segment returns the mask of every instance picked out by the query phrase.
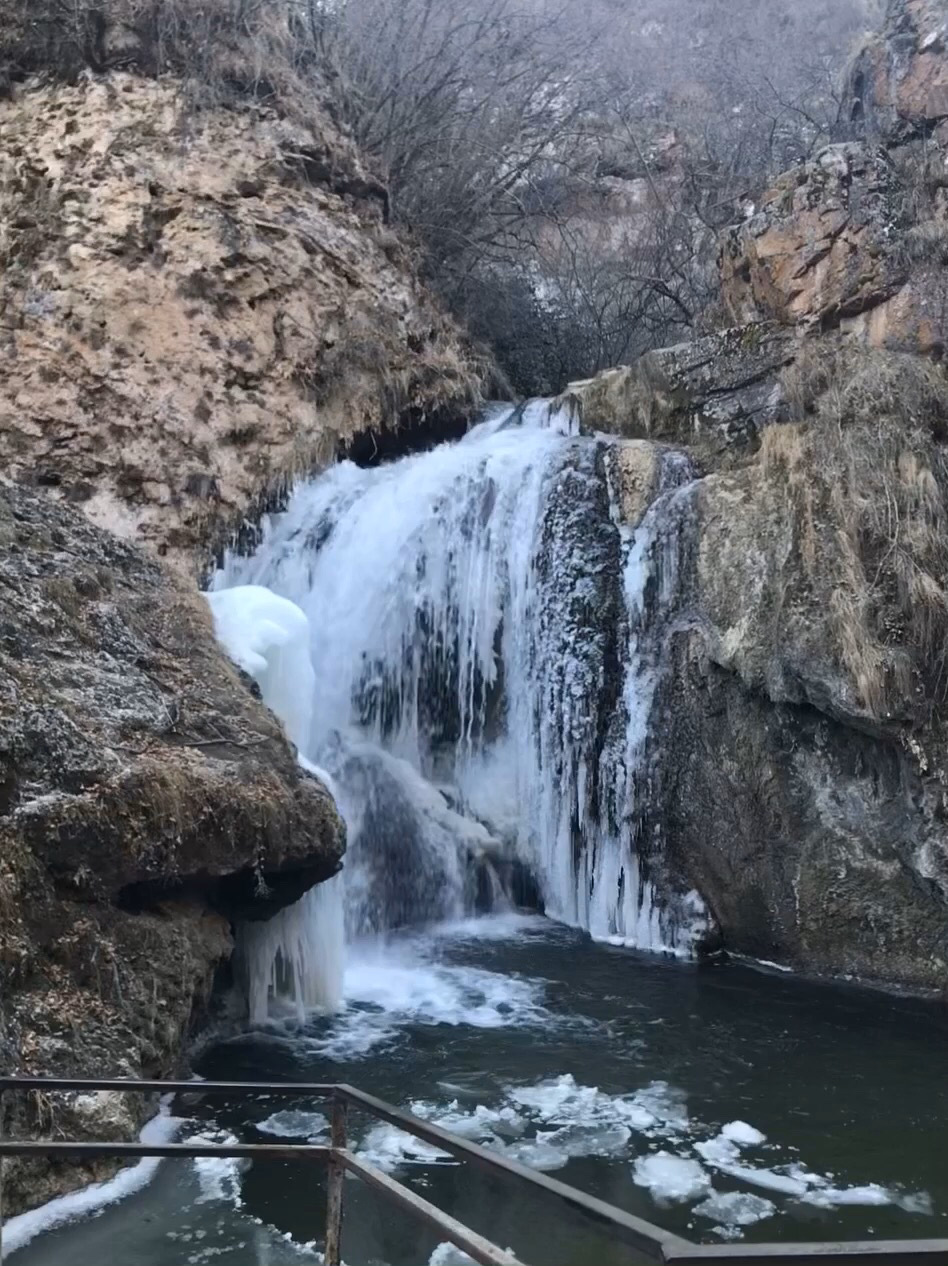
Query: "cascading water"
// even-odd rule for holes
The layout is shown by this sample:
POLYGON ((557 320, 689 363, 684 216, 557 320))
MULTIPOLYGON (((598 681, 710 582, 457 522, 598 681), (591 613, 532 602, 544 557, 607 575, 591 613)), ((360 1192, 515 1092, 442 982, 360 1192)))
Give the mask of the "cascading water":
POLYGON ((350 936, 457 915, 470 905, 470 858, 511 850, 536 876, 548 914, 604 938, 647 949, 687 950, 702 912, 694 894, 657 893, 643 867, 639 824, 647 780, 645 749, 649 714, 676 589, 677 558, 689 516, 691 468, 681 454, 662 454, 656 499, 636 530, 622 527, 615 496, 615 444, 578 437, 570 413, 536 402, 520 410, 497 411, 459 442, 369 470, 344 462, 296 489, 285 512, 270 518, 254 557, 228 556, 214 588, 260 585, 297 605, 308 616, 312 654, 284 705, 306 713, 305 733, 290 731, 303 753, 330 771, 351 832, 346 873, 346 918, 350 936))

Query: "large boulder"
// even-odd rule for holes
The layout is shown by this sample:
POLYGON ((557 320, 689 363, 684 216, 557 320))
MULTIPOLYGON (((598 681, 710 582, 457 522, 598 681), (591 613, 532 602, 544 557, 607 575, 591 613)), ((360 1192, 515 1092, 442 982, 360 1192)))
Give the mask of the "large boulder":
MULTIPOLYGON (((188 1033, 200 1020, 218 969, 231 955, 231 925, 238 919, 264 919, 340 868, 346 833, 328 791, 302 771, 280 725, 216 645, 207 604, 192 586, 71 510, 29 490, 0 484, 0 951, 0 1060, 4 1070, 63 1076, 167 1076, 175 1073, 188 1033)), ((89 1175, 7 1164, 4 1207, 33 1203, 89 1175)), ((57 1104, 57 1124, 66 1132, 101 1128, 98 1110, 86 1122, 84 1102, 57 1104)), ((110 1107, 120 1138, 146 1103, 110 1107)))
POLYGON ((709 334, 688 343, 648 352, 631 365, 604 372, 591 379, 570 384, 557 404, 575 409, 584 433, 604 432, 626 437, 691 446, 711 458, 754 450, 762 427, 780 418, 784 404, 779 372, 794 360, 797 342, 792 333, 773 325, 755 324, 709 334))

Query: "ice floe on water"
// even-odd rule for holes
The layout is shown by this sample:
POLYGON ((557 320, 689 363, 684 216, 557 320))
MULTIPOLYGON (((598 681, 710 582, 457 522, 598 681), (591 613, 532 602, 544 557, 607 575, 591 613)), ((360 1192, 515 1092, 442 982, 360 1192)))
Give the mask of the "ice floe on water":
POLYGON ((524 1109, 531 1118, 542 1122, 566 1125, 574 1123, 621 1124, 647 1135, 653 1131, 665 1135, 674 1135, 685 1129, 688 1121, 684 1095, 664 1082, 657 1081, 628 1095, 608 1095, 597 1088, 578 1084, 572 1075, 566 1075, 542 1081, 531 1087, 516 1087, 507 1092, 510 1100, 524 1109))
POLYGON ((688 1202, 708 1194, 712 1189, 710 1176, 698 1161, 684 1157, 674 1155, 664 1150, 637 1158, 634 1163, 633 1174, 636 1185, 648 1188, 657 1203, 663 1204, 688 1202))
MULTIPOLYGON (((242 1206, 241 1185, 240 1180, 242 1168, 248 1163, 236 1158, 208 1156, 193 1159, 193 1163, 200 1185, 200 1194, 194 1203, 201 1204, 217 1201, 225 1201, 238 1208, 242 1206)), ((234 1134, 224 1130, 208 1129, 192 1135, 188 1141, 192 1143, 222 1146, 236 1144, 240 1141, 234 1134)))
POLYGON ((282 1138, 311 1141, 324 1138, 330 1127, 329 1119, 322 1113, 288 1109, 276 1112, 256 1125, 256 1129, 262 1133, 282 1138))
MULTIPOLYGON (((449 1242, 441 1242, 432 1252, 428 1260, 428 1266, 474 1266, 474 1261, 470 1256, 449 1242)), ((515 1256, 510 1248, 505 1251, 512 1257, 515 1256)))
POLYGON ((713 1230, 724 1239, 738 1238, 744 1228, 773 1215, 777 1207, 769 1200, 752 1193, 736 1191, 725 1192, 713 1191, 708 1197, 695 1206, 692 1211, 697 1216, 717 1223, 713 1230))
MULTIPOLYGON (((415 1100, 409 1106, 414 1115, 539 1171, 563 1170, 573 1158, 594 1157, 627 1163, 632 1183, 646 1190, 658 1208, 691 1204, 694 1217, 715 1223, 711 1231, 724 1239, 738 1238, 746 1227, 785 1211, 794 1203, 824 1208, 891 1205, 913 1213, 931 1213, 930 1197, 877 1184, 845 1185, 836 1175, 816 1173, 798 1160, 772 1163, 781 1147, 770 1144, 762 1155, 768 1136, 744 1120, 732 1120, 714 1131, 689 1117, 683 1093, 660 1080, 626 1094, 610 1094, 565 1075, 528 1085, 508 1086, 498 1104, 463 1104, 458 1097, 446 1102, 415 1100)), ((359 1151, 389 1172, 403 1165, 452 1164, 450 1156, 387 1125, 370 1130, 359 1151)))
POLYGON ((922 1213, 931 1212, 931 1200, 925 1193, 910 1193, 876 1184, 846 1186, 838 1185, 834 1174, 824 1175, 813 1171, 798 1161, 772 1166, 749 1163, 741 1150, 762 1145, 767 1140, 761 1132, 743 1122, 737 1121, 724 1126, 716 1136, 693 1142, 693 1150, 712 1171, 748 1186, 785 1196, 807 1204, 828 1208, 844 1206, 896 1206, 908 1212, 922 1213))
POLYGON ((451 1155, 391 1125, 383 1124, 371 1128, 363 1138, 358 1150, 364 1160, 390 1173, 401 1166, 416 1165, 457 1164, 451 1155))
POLYGON ((720 1133, 723 1138, 739 1146, 744 1145, 748 1146, 761 1145, 766 1142, 766 1135, 745 1122, 737 1120, 723 1126, 720 1133))

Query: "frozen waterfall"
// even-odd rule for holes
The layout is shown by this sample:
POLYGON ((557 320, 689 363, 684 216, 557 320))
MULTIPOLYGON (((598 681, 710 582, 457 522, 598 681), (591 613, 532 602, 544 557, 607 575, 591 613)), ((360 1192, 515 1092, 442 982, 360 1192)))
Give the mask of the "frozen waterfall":
MULTIPOLYGON (((293 1004, 300 1019, 308 1008, 336 1009, 341 999, 343 964, 343 894, 339 876, 314 888, 301 899, 266 922, 245 922, 238 928, 235 963, 246 992, 251 1023, 262 1023, 270 1012, 272 1000, 282 998, 293 1004)), ((256 585, 207 593, 217 638, 232 660, 258 682, 264 702, 281 718, 291 740, 302 750, 306 746, 314 700, 315 678, 310 659, 310 627, 304 612, 292 602, 256 585)), ((335 790, 330 776, 300 755, 300 764, 335 790)))
POLYGON ((352 937, 407 923, 454 917, 472 905, 472 860, 491 869, 513 855, 535 875, 548 914, 601 938, 641 948, 687 951, 703 915, 695 895, 656 890, 646 861, 653 841, 643 841, 641 807, 648 792, 648 722, 677 590, 678 560, 690 519, 690 466, 679 454, 663 453, 654 501, 635 530, 623 526, 615 495, 615 444, 577 436, 571 415, 536 402, 517 410, 496 410, 461 441, 368 470, 344 461, 295 489, 286 510, 265 522, 262 542, 253 557, 228 556, 216 578, 212 604, 236 586, 261 586, 298 607, 309 620, 310 655, 305 665, 286 648, 267 660, 263 688, 305 756, 329 770, 351 832, 345 875, 347 932, 352 937))

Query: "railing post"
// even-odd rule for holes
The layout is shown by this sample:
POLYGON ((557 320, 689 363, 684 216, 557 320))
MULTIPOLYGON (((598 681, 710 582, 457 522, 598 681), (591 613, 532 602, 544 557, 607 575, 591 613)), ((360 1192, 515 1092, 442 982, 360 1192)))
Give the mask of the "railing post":
MULTIPOLYGON (((3 1156, 0 1154, 0 1266, 2 1266, 4 1257, 3 1238, 3 1156)), ((2 1141, 3 1135, 3 1099, 4 1091, 0 1087, 0 1141, 2 1141)))
MULTIPOLYGON (((341 1266, 341 1241, 343 1210, 343 1188, 345 1176, 345 1167, 331 1158, 329 1162, 327 1192, 327 1222, 325 1244, 325 1266, 341 1266)), ((347 1147, 347 1102, 337 1090, 332 1097, 331 1142, 332 1148, 342 1150, 347 1147)))

